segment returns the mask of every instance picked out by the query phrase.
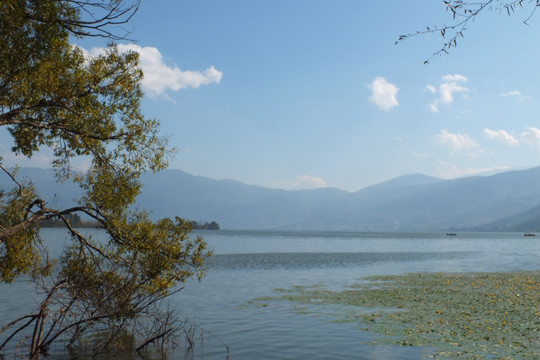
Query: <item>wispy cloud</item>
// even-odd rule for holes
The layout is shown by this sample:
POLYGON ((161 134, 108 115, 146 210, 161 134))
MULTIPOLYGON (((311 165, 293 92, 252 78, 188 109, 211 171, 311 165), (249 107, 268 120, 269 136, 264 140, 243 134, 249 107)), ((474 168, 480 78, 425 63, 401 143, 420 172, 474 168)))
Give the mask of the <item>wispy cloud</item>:
POLYGON ((2 161, 2 164, 8 167, 15 167, 13 166, 27 167, 50 168, 54 159, 52 155, 43 150, 34 154, 31 158, 22 155, 18 155, 12 152, 4 151, 0 154, 0 157, 2 161))
POLYGON ((450 74, 442 76, 442 80, 445 82, 465 82, 468 80, 465 76, 457 74, 452 75, 450 74))
POLYGON ((412 153, 411 151, 411 155, 414 157, 419 158, 428 158, 431 156, 427 153, 419 153, 414 151, 412 153))
POLYGON ((472 149, 479 148, 478 143, 471 139, 468 134, 457 134, 449 133, 446 129, 442 129, 437 136, 439 143, 450 148, 454 150, 468 150, 472 149))
POLYGON ((372 92, 372 96, 369 97, 369 100, 381 109, 387 111, 399 105, 397 98, 397 94, 399 90, 397 86, 389 82, 383 77, 376 77, 368 86, 372 92))
POLYGON ((468 80, 465 76, 457 74, 454 75, 446 75, 442 77, 442 82, 437 89, 434 85, 427 85, 425 89, 434 94, 438 94, 440 96, 434 100, 430 103, 430 107, 431 111, 435 112, 439 112, 439 104, 449 104, 453 102, 455 93, 464 92, 468 92, 470 89, 460 84, 467 82, 468 80))
POLYGON ((513 98, 521 101, 526 100, 530 100, 531 98, 530 96, 526 96, 521 93, 521 92, 517 90, 512 90, 514 91, 511 91, 501 94, 502 97, 511 98, 513 98))
POLYGON ((504 130, 492 130, 484 127, 483 132, 486 137, 487 137, 491 140, 496 140, 512 146, 517 145, 520 143, 518 139, 504 130))
MULTIPOLYGON (((39 151, 34 152, 31 157, 15 153, 11 149, 11 145, 0 141, 0 163, 7 167, 26 167, 49 168, 53 167, 53 162, 56 158, 54 155, 54 147, 59 145, 54 145, 51 147, 45 145, 40 147, 39 151)), ((70 167, 75 171, 85 171, 89 169, 91 165, 91 158, 85 155, 81 155, 74 158, 70 159, 70 167)))
MULTIPOLYGON (((213 84, 219 84, 224 74, 213 66, 211 66, 202 71, 192 70, 182 70, 175 64, 170 65, 165 63, 163 56, 157 48, 153 47, 143 47, 133 44, 119 44, 118 48, 120 52, 134 51, 140 54, 139 62, 144 75, 142 82, 142 87, 146 94, 152 97, 163 96, 167 97, 166 93, 168 90, 175 91, 187 88, 198 88, 202 85, 213 84)), ((107 49, 100 47, 95 47, 90 50, 89 55, 93 57, 102 53, 107 49)))
POLYGON ((451 179, 464 177, 484 174, 485 175, 493 174, 494 172, 498 172, 510 169, 510 166, 498 166, 479 168, 461 168, 456 166, 452 166, 446 163, 441 163, 438 165, 444 165, 439 168, 439 172, 436 177, 447 179, 451 179))

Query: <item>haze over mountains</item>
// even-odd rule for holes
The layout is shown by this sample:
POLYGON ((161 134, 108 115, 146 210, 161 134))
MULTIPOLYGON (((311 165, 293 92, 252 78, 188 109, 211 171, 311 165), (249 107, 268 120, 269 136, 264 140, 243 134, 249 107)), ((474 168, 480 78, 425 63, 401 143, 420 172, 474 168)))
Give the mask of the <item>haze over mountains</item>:
MULTIPOLYGON (((194 176, 180 170, 166 170, 156 174, 143 175, 143 191, 138 200, 138 205, 152 212, 154 218, 178 216, 197 221, 217 221, 223 229, 286 229, 366 231, 450 231, 470 230, 487 231, 540 231, 540 166, 529 170, 511 171, 484 177, 479 176, 450 180, 443 180, 419 174, 406 175, 352 193, 333 188, 324 188, 312 190, 279 190, 244 184, 234 180, 216 180, 204 177, 194 176)), ((64 206, 77 196, 78 190, 73 184, 63 184, 61 191, 57 190, 52 171, 34 168, 23 168, 21 174, 32 178, 38 190, 46 194, 45 198, 54 205, 64 206)), ((5 186, 10 180, 4 174, 0 179, 0 184, 5 186)))

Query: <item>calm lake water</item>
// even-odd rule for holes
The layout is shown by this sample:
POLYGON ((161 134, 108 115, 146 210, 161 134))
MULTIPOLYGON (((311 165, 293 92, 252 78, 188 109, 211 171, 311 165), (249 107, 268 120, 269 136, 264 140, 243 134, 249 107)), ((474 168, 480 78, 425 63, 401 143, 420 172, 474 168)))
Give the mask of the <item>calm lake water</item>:
MULTIPOLYGON (((223 342, 229 346, 231 359, 419 359, 427 350, 416 347, 385 346, 369 344, 379 336, 359 329, 362 325, 351 323, 333 323, 331 315, 311 315, 302 313, 292 303, 274 302, 263 308, 248 302, 257 297, 276 295, 275 288, 289 288, 295 285, 324 285, 333 289, 340 289, 358 282, 365 276, 417 272, 448 272, 538 270, 540 262, 540 238, 526 237, 519 233, 459 233, 455 236, 435 233, 381 233, 198 231, 194 233, 203 236, 216 254, 209 263, 209 270, 202 282, 190 281, 181 292, 171 298, 171 304, 184 317, 191 319, 204 329, 204 335, 195 337, 199 340, 194 351, 186 354, 181 346, 171 354, 171 358, 206 359, 227 359, 227 352, 223 342)), ((22 313, 24 307, 35 303, 25 282, 18 283, 0 286, 0 325, 22 313)), ((65 236, 61 229, 43 229, 43 238, 61 248, 65 236)))

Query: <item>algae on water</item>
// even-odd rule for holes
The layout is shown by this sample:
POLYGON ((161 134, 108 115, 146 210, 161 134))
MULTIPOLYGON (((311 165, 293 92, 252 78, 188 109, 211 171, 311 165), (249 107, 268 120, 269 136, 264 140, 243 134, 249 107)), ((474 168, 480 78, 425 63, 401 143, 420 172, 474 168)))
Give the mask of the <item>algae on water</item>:
POLYGON ((386 335, 380 338, 380 342, 432 347, 440 350, 432 356, 442 358, 489 359, 540 359, 540 271, 506 273, 425 273, 394 276, 376 276, 363 279, 368 281, 341 291, 333 291, 320 287, 308 287, 296 286, 292 289, 280 289, 280 294, 273 298, 265 298, 264 301, 281 300, 318 306, 326 304, 340 305, 340 313, 333 312, 336 321, 357 321, 366 329, 386 335))

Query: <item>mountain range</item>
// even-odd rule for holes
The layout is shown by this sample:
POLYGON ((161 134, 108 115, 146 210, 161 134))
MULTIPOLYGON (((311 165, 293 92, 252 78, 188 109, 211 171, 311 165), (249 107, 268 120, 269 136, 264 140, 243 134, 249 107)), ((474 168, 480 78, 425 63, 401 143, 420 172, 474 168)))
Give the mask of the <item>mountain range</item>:
MULTIPOLYGON (((232 180, 218 180, 189 174, 181 170, 170 169, 154 174, 145 174, 142 178, 144 187, 136 205, 151 211, 154 218, 179 216, 190 220, 218 222, 222 229, 295 229, 318 230, 369 231, 540 231, 540 166, 529 170, 509 171, 489 176, 478 176, 449 180, 440 179, 420 174, 405 175, 355 192, 349 192, 333 188, 323 188, 312 190, 280 190, 245 184, 232 180)), ((56 206, 68 206, 77 196, 80 190, 72 183, 56 184, 52 169, 24 168, 19 171, 22 176, 30 178, 46 200, 56 206)), ((1 175, 0 185, 5 187, 9 180, 7 176, 1 175)))

